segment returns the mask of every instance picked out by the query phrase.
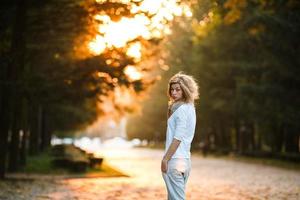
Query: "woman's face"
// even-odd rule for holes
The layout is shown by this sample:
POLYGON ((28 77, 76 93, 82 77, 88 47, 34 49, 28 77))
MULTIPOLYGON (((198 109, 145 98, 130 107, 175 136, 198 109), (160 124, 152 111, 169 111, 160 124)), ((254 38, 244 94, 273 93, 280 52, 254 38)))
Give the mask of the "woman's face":
POLYGON ((171 85, 170 89, 170 93, 171 97, 174 101, 178 101, 178 100, 182 99, 182 90, 180 86, 180 84, 176 83, 175 83, 171 85))

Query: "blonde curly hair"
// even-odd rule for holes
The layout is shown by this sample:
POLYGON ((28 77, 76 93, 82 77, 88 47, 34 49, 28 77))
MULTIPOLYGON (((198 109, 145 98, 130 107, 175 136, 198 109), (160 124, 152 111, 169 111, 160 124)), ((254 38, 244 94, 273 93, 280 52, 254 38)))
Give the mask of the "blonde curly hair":
POLYGON ((199 99, 199 93, 198 88, 199 88, 197 83, 193 77, 193 76, 185 74, 181 71, 171 77, 169 81, 168 87, 167 94, 169 98, 170 102, 172 102, 171 93, 171 85, 176 83, 179 84, 182 90, 183 94, 183 101, 187 103, 195 103, 193 102, 197 99, 199 99))

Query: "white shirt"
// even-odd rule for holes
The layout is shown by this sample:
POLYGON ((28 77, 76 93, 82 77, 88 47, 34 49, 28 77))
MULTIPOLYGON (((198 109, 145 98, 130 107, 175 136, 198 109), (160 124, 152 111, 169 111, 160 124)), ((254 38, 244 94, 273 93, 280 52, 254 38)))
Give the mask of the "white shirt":
POLYGON ((172 158, 190 158, 191 153, 190 152, 191 144, 194 136, 196 123, 196 114, 194 105, 191 103, 185 103, 178 108, 169 118, 167 122, 167 128, 166 139, 165 152, 167 151, 172 142, 174 138, 181 141, 179 146, 178 147, 172 158))

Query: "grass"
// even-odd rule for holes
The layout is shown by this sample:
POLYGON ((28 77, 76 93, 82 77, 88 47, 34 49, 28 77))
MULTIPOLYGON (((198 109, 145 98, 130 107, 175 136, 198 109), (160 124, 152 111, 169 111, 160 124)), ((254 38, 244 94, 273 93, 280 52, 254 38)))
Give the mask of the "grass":
POLYGON ((40 155, 30 156, 28 157, 26 166, 23 168, 22 172, 27 173, 48 174, 67 174, 69 173, 68 170, 60 168, 54 168, 51 164, 52 156, 50 155, 50 151, 45 151, 45 152, 38 154, 40 155))
POLYGON ((128 176, 126 175, 120 171, 110 166, 104 161, 101 165, 94 168, 90 168, 89 166, 85 172, 70 172, 69 170, 61 168, 53 167, 51 163, 52 158, 53 158, 50 153, 50 151, 47 151, 35 156, 29 156, 27 162, 27 164, 20 172, 28 174, 32 174, 53 175, 64 175, 68 176, 85 177, 124 177, 128 176))

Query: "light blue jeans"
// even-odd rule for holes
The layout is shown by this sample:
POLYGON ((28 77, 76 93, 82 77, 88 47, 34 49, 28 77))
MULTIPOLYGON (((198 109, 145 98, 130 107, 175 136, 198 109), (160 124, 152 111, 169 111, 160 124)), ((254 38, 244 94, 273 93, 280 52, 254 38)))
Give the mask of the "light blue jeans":
POLYGON ((169 160, 168 165, 167 173, 162 173, 162 175, 166 185, 168 194, 168 200, 184 200, 186 199, 185 190, 186 184, 190 173, 191 167, 191 162, 190 158, 173 158, 169 160))

